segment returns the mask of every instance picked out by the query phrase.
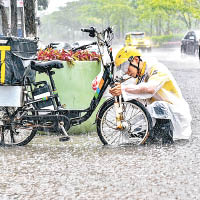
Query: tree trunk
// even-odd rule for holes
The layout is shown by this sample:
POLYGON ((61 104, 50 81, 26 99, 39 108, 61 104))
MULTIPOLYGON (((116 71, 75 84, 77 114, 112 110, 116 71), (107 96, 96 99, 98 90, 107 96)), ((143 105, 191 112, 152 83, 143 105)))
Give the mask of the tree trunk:
POLYGON ((160 15, 159 18, 159 30, 158 34, 161 35, 162 33, 162 19, 160 15))
POLYGON ((26 36, 25 35, 24 30, 25 32, 24 27, 24 13, 23 8, 20 8, 20 12, 21 24, 22 33, 22 37, 26 36))
POLYGON ((192 20, 190 16, 191 15, 188 15, 189 21, 188 19, 189 23, 189 28, 188 26, 189 30, 190 30, 192 26, 192 20))
POLYGON ((122 19, 122 23, 121 34, 122 40, 124 38, 125 32, 125 21, 123 17, 122 19))
POLYGON ((170 32, 170 21, 171 23, 170 15, 168 13, 167 26, 167 33, 169 36, 170 32))
POLYGON ((155 22, 156 28, 156 33, 157 37, 159 34, 159 30, 158 26, 159 27, 157 18, 155 22))
POLYGON ((5 8, 4 6, 0 4, 0 10, 2 18, 2 31, 4 36, 7 36, 8 34, 8 20, 5 8))
POLYGON ((12 0, 11 2, 10 0, 11 12, 11 35, 16 36, 17 36, 17 26, 18 22, 17 17, 17 0, 12 0))
POLYGON ((185 23, 189 31, 191 28, 191 20, 189 14, 185 13, 182 13, 182 16, 183 20, 185 23))
POLYGON ((150 20, 150 34, 152 37, 153 33, 153 23, 151 18, 150 20))
POLYGON ((35 14, 35 0, 24 0, 24 7, 25 23, 25 28, 26 36, 29 37, 35 37, 36 35, 36 31, 35 14))
POLYGON ((160 36, 162 31, 161 32, 162 28, 162 21, 161 16, 158 16, 156 20, 156 35, 159 36, 160 36))
POLYGON ((120 28, 121 25, 119 21, 116 34, 116 38, 120 39, 121 35, 121 26, 120 28))

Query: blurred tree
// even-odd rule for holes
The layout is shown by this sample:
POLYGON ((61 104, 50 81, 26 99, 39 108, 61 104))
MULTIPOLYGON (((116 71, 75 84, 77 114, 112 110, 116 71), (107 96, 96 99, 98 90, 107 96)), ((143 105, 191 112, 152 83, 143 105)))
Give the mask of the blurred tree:
POLYGON ((2 1, 0 1, 0 11, 2 22, 2 29, 3 35, 7 36, 8 32, 8 18, 6 12, 6 10, 2 1))
POLYGON ((11 2, 10 0, 11 14, 11 35, 16 36, 17 36, 17 23, 18 25, 17 18, 17 0, 12 0, 11 2))
POLYGON ((127 32, 129 26, 136 18, 134 11, 134 9, 130 3, 132 2, 128 1, 124 2, 123 0, 117 0, 112 2, 111 2, 110 6, 111 20, 111 24, 118 26, 118 38, 123 38, 125 34, 125 32, 127 32))
POLYGON ((178 9, 177 9, 180 14, 180 19, 183 20, 187 27, 187 29, 191 29, 192 27, 192 23, 194 20, 194 18, 199 19, 200 19, 199 13, 200 5, 199 1, 197 0, 177 0, 177 3, 178 9))
POLYGON ((154 27, 155 25, 156 33, 157 35, 166 34, 170 34, 170 33, 173 28, 174 27, 170 27, 173 22, 176 21, 184 23, 187 29, 191 29, 192 25, 192 23, 197 16, 195 16, 199 11, 200 6, 199 8, 197 1, 199 0, 146 0, 138 0, 139 6, 137 10, 137 11, 142 14, 139 15, 140 20, 147 20, 151 19, 153 22, 154 27))
MULTIPOLYGON (((25 29, 26 35, 27 37, 31 37, 36 36, 36 29, 35 12, 35 0, 24 0, 24 7, 25 23, 25 29)), ((48 0, 38 0, 38 7, 40 10, 45 9, 48 7, 48 0)))
POLYGON ((118 37, 120 38, 121 35, 124 36, 124 33, 129 21, 133 16, 134 18, 133 9, 130 1, 118 0, 101 0, 103 1, 95 0, 84 0, 85 2, 79 9, 80 19, 81 23, 89 22, 89 20, 93 19, 97 19, 94 21, 100 21, 102 28, 106 27, 104 26, 117 25, 118 29, 118 37))
POLYGON ((48 8, 48 5, 49 1, 47 0, 38 0, 38 10, 44 10, 48 8))
POLYGON ((189 29, 196 26, 200 28, 200 17, 199 13, 200 7, 200 0, 79 0, 67 3, 65 7, 56 12, 42 18, 43 26, 41 29, 45 35, 52 38, 58 38, 59 37, 66 40, 76 37, 81 37, 83 40, 85 36, 79 30, 83 27, 88 27, 93 26, 98 29, 102 29, 109 25, 111 26, 116 25, 117 30, 115 30, 116 36, 119 38, 123 38, 125 33, 131 31, 144 31, 151 35, 159 35, 185 32, 185 29, 189 29))
MULTIPOLYGON (((31 36, 35 36, 36 34, 35 15, 35 0, 24 0, 24 8, 25 22, 25 26, 26 36, 30 37, 31 36)), ((12 0, 10 1, 11 15, 11 35, 17 36, 17 0, 12 0)), ((2 22, 2 30, 4 35, 7 35, 9 31, 8 28, 8 19, 6 11, 6 8, 5 8, 3 3, 2 0, 0 0, 0 11, 2 22)), ((41 9, 46 9, 48 6, 48 0, 38 0, 38 8, 41 9)))
POLYGON ((25 23, 25 28, 26 36, 28 37, 32 37, 36 36, 36 31, 35 14, 35 0, 24 0, 24 7, 25 23))

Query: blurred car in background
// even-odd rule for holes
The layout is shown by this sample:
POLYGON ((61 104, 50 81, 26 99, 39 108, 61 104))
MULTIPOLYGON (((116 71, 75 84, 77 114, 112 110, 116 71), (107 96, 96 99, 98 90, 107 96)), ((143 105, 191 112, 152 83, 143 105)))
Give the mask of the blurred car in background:
POLYGON ((198 55, 200 57, 199 55, 200 51, 199 52, 200 44, 200 31, 191 30, 193 31, 188 31, 185 35, 181 41, 181 53, 184 54, 191 55, 195 55, 193 56, 198 55))
POLYGON ((128 32, 127 34, 126 32, 125 39, 125 46, 132 46, 138 49, 144 50, 151 51, 152 47, 151 41, 150 38, 146 37, 145 32, 128 32))
MULTIPOLYGON (((72 48, 76 48, 80 46, 89 44, 93 42, 94 41, 89 41, 86 40, 82 41, 77 41, 72 44, 72 48)), ((98 54, 99 54, 99 50, 97 45, 90 45, 90 46, 87 50, 90 52, 94 52, 98 54)))

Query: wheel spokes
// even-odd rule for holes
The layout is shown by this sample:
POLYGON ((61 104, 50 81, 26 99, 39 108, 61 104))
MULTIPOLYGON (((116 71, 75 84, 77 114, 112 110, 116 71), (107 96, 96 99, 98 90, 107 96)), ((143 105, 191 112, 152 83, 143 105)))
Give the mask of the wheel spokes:
POLYGON ((124 120, 123 120, 127 125, 128 123, 128 127, 127 129, 119 130, 116 129, 116 118, 114 106, 111 106, 104 114, 102 118, 101 125, 101 129, 103 137, 104 137, 108 144, 114 145, 127 144, 127 143, 138 144, 142 143, 143 139, 147 133, 148 127, 148 122, 144 112, 137 106, 135 104, 127 102, 123 102, 123 114, 124 120))

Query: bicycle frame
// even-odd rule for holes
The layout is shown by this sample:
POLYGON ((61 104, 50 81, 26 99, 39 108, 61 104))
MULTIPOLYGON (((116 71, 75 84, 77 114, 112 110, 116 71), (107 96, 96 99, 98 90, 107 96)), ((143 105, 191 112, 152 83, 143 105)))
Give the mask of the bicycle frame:
MULTIPOLYGON (((67 132, 71 126, 75 126, 80 124, 90 118, 90 117, 98 105, 104 93, 108 86, 113 84, 114 82, 113 78, 114 64, 112 53, 112 51, 108 42, 104 41, 105 46, 111 61, 111 62, 105 66, 102 59, 102 64, 104 68, 104 72, 97 89, 92 99, 88 108, 80 110, 74 110, 64 109, 61 107, 61 103, 59 99, 59 96, 56 91, 56 86, 53 77, 54 71, 48 71, 47 74, 49 77, 51 88, 54 93, 45 98, 47 99, 52 99, 54 110, 36 109, 34 107, 35 103, 44 101, 44 97, 36 100, 32 98, 26 94, 26 101, 23 108, 19 108, 13 113, 12 117, 14 117, 19 111, 23 113, 28 111, 32 114, 28 115, 24 115, 24 117, 22 113, 20 120, 27 121, 33 121, 33 125, 39 129, 37 130, 55 132, 61 131, 59 124, 61 121, 64 122, 64 126, 67 132), (50 121, 52 122, 51 126, 45 125, 50 121), (39 113, 49 113, 44 115, 40 115, 39 113)), ((96 32, 97 42, 98 48, 100 49, 100 42, 102 42, 100 33, 96 32)), ((28 79, 23 81, 27 84, 25 84, 25 88, 30 87, 31 93, 33 92, 33 85, 30 83, 28 83, 28 79)), ((83 46, 72 50, 86 48, 90 45, 85 45, 83 46)), ((93 30, 88 30, 84 32, 95 31, 93 30)), ((40 82, 36 82, 35 85, 42 83, 40 82)), ((100 50, 100 55, 102 57, 102 53, 100 50)))

